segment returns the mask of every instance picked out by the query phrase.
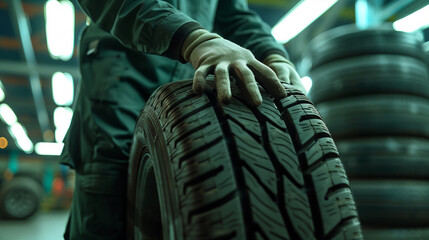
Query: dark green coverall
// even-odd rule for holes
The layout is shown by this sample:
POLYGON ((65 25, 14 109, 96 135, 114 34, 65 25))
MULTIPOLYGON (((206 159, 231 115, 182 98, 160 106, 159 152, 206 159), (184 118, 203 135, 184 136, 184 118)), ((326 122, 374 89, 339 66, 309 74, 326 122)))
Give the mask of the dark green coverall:
POLYGON ((168 82, 192 78, 194 70, 190 64, 186 64, 180 54, 180 48, 190 32, 201 28, 215 32, 245 48, 251 50, 257 59, 261 61, 269 54, 276 53, 286 56, 284 48, 274 40, 270 33, 271 29, 253 13, 249 11, 246 0, 168 0, 164 1, 144 0, 77 0, 91 20, 91 24, 82 32, 79 51, 82 80, 70 129, 65 139, 65 146, 60 161, 76 170, 76 182, 70 218, 65 235, 65 239, 105 239, 125 239, 125 207, 127 167, 132 136, 135 122, 147 99, 156 88, 168 82))

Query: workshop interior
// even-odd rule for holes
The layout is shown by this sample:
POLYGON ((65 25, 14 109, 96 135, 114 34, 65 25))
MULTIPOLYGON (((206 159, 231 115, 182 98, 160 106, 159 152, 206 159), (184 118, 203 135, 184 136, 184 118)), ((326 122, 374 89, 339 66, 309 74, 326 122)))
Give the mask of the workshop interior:
MULTIPOLYGON (((300 77, 308 98, 320 114, 335 144, 349 182, 338 185, 350 188, 355 202, 364 239, 429 240, 429 0, 248 0, 248 6, 268 24, 275 39, 284 46, 300 77)), ((63 142, 73 117, 75 101, 80 90, 81 76, 78 57, 80 33, 90 21, 75 0, 0 0, 0 240, 45 240, 62 239, 67 224, 75 186, 75 171, 68 166, 60 164, 59 157, 64 147, 63 142)), ((321 239, 334 239, 337 229, 333 229, 321 239)), ((337 239, 362 239, 355 235, 337 239)), ((266 234, 253 239, 271 239, 266 234)), ((344 224, 353 219, 345 217, 344 224)), ((338 198, 337 204, 346 200, 338 198)))

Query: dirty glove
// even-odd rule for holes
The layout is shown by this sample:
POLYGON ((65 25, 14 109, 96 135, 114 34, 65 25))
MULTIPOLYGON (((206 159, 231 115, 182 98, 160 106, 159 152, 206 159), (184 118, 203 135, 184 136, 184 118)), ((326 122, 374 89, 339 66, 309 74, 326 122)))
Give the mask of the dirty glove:
POLYGON ((209 73, 214 73, 219 101, 224 102, 228 101, 231 97, 230 78, 230 69, 233 69, 238 82, 242 87, 243 94, 250 105, 257 106, 262 103, 262 98, 258 87, 257 82, 269 93, 276 98, 281 98, 286 96, 286 92, 281 84, 274 71, 256 59, 250 51, 232 42, 225 39, 218 35, 202 29, 198 29, 191 33, 184 42, 182 49, 182 55, 186 61, 190 62, 196 70, 193 81, 193 89, 196 94, 202 93, 206 87, 206 78, 209 73))
POLYGON ((288 60, 284 57, 278 54, 272 54, 265 58, 263 62, 263 63, 272 69, 283 84, 284 83, 290 84, 294 86, 304 93, 306 93, 306 91, 304 87, 301 82, 299 74, 297 73, 293 64, 288 60))

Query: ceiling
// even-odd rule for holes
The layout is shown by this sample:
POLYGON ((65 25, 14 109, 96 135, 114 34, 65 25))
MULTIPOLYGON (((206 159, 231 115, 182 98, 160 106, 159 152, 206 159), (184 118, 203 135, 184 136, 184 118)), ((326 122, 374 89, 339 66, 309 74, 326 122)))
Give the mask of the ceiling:
MULTIPOLYGON (((18 120, 26 129, 30 140, 34 143, 54 140, 53 132, 55 128, 53 121, 53 111, 57 107, 53 100, 51 85, 51 78, 53 73, 59 71, 68 72, 74 77, 75 89, 78 85, 79 79, 78 63, 76 56, 76 47, 72 59, 68 61, 55 60, 50 57, 47 48, 45 31, 44 8, 45 0, 15 0, 13 5, 11 0, 0 0, 0 79, 4 86, 6 94, 5 102, 13 109, 17 116, 18 120), (20 27, 28 25, 28 29, 23 29, 31 34, 27 38, 20 34, 17 19, 27 19, 20 27), (31 59, 31 54, 24 53, 24 49, 33 49, 35 58, 31 59), (32 91, 31 83, 36 89, 40 81, 41 91, 32 91)), ((286 47, 290 53, 293 60, 299 60, 309 41, 320 33, 336 26, 354 23, 355 17, 353 0, 340 0, 337 4, 311 25, 297 37, 288 43, 286 47)), ((264 20, 272 26, 289 10, 296 4, 299 0, 249 0, 250 7, 261 15, 264 20)), ((406 15, 427 4, 428 0, 411 1, 401 9, 394 9, 387 20, 391 21, 406 15)), ((6 158, 11 152, 26 155, 17 148, 7 129, 7 125, 0 121, 0 137, 4 137, 9 141, 9 145, 4 149, 0 149, 0 158, 6 158)), ((80 31, 85 24, 86 17, 80 10, 75 1, 72 0, 76 10, 75 36, 79 35, 80 31)), ((384 1, 383 8, 395 3, 402 0, 384 1)), ((38 156, 34 153, 29 155, 36 158, 49 158, 38 156)), ((74 45, 77 46, 77 37, 74 45)))

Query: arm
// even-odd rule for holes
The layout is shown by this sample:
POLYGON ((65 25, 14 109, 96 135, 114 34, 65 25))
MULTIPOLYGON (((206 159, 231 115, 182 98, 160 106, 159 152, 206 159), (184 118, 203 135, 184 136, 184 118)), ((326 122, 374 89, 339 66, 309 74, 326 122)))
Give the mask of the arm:
POLYGON ((183 43, 186 37, 193 31, 201 28, 200 24, 195 21, 191 18, 164 1, 144 0, 117 0, 113 1, 101 0, 77 0, 81 7, 96 25, 105 31, 110 33, 120 41, 125 46, 131 49, 154 54, 162 55, 174 59, 178 59, 183 61, 180 54, 180 47, 183 43))
POLYGON ((296 71, 294 65, 288 60, 288 56, 284 47, 275 40, 271 33, 271 28, 260 19, 260 17, 248 9, 247 0, 219 0, 218 10, 215 21, 215 30, 226 38, 251 51, 259 61, 261 61, 273 70, 281 82, 293 85, 305 93, 305 90, 300 80, 300 76, 296 71))
POLYGON ((260 19, 260 17, 248 9, 248 5, 246 0, 219 0, 218 8, 215 22, 214 31, 218 33, 227 39, 243 47, 252 51, 252 52, 258 60, 263 61, 268 55, 276 53, 287 58, 287 53, 282 45, 276 42, 276 41, 271 34, 271 28, 260 19))

